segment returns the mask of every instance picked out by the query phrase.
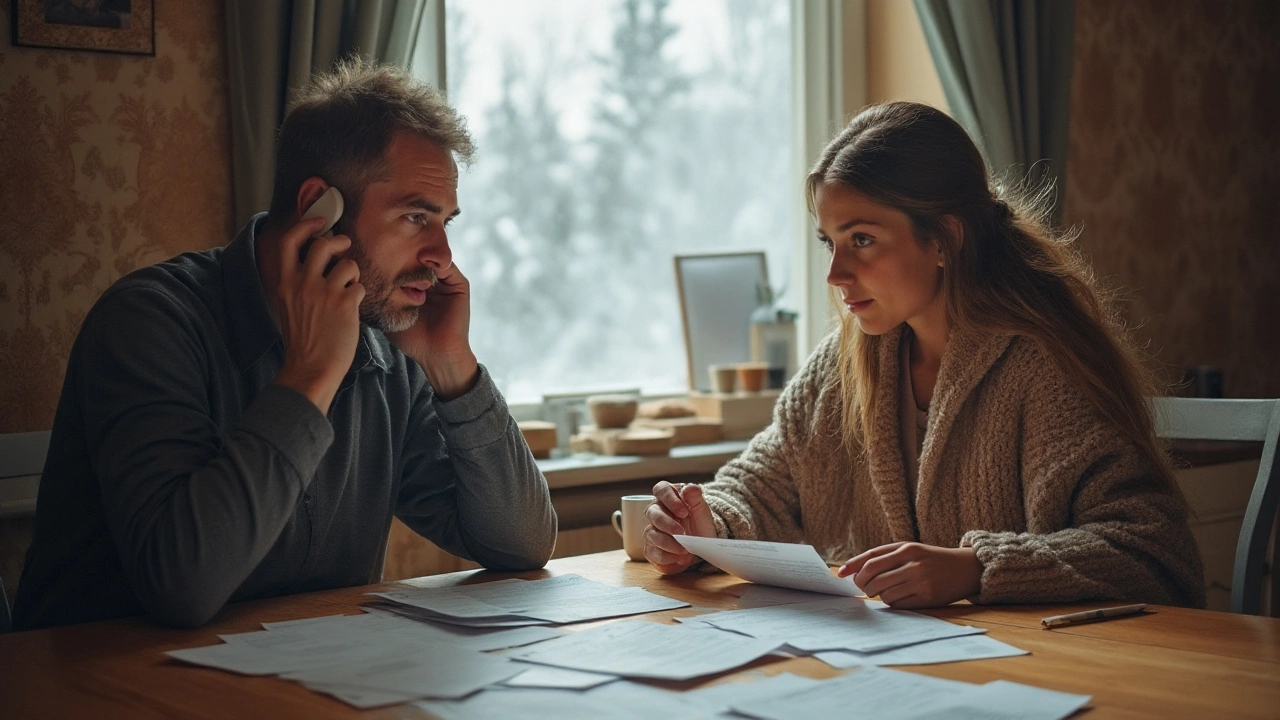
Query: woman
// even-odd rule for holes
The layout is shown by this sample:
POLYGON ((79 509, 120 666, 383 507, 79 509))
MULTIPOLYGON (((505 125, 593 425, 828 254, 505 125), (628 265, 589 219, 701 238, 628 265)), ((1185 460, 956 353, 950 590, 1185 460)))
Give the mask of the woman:
POLYGON ((1036 203, 993 194, 982 157, 959 124, 926 105, 894 102, 862 111, 827 147, 807 179, 809 203, 831 257, 828 281, 844 305, 841 329, 823 342, 781 396, 771 425, 705 486, 658 483, 645 534, 647 558, 664 574, 683 571, 696 559, 673 539, 675 533, 814 544, 827 558, 849 558, 838 571, 895 608, 934 607, 965 598, 984 603, 1069 602, 1113 598, 1202 607, 1203 573, 1182 497, 1176 489, 1144 398, 1154 386, 1080 259, 1048 231, 1036 203))

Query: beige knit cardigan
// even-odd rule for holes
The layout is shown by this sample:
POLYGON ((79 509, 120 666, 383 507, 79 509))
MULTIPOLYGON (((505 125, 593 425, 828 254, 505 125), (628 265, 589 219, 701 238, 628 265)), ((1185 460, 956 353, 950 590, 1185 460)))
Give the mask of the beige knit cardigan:
POLYGON ((977 603, 1069 602, 1110 598, 1202 607, 1205 600, 1201 560, 1182 505, 1129 442, 1104 420, 1058 367, 1029 338, 954 331, 944 352, 924 437, 915 507, 910 504, 899 436, 899 347, 905 327, 885 335, 879 353, 876 410, 868 435, 866 458, 855 458, 841 448, 841 402, 837 382, 838 336, 828 337, 782 393, 771 425, 752 440, 744 454, 724 466, 704 489, 720 537, 811 543, 829 560, 841 561, 865 550, 894 541, 915 541, 942 547, 973 546, 984 568, 977 603))

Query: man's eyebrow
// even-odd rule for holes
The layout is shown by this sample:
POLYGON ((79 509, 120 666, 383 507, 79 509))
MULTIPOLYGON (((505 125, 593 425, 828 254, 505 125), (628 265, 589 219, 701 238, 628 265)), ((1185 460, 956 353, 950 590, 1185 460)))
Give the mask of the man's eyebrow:
MULTIPOLYGON (((443 208, 431 203, 420 197, 411 197, 401 202, 400 205, 404 206, 420 208, 432 213, 439 214, 443 212, 443 208)), ((461 212, 460 208, 455 208, 449 216, 451 218, 458 216, 461 212)))

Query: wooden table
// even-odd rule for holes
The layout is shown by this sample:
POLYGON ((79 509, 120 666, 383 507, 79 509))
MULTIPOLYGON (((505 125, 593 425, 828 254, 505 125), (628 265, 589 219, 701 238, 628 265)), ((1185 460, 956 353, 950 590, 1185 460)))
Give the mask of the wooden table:
MULTIPOLYGON (((1133 717, 1280 718, 1280 620, 1159 606, 1146 615, 1046 631, 1038 625, 1042 616, 1106 605, 1094 605, 993 607, 957 605, 928 613, 944 619, 988 628, 991 636, 1033 653, 1028 656, 899 669, 976 683, 1005 679, 1067 692, 1093 695, 1092 709, 1081 714, 1087 718, 1133 717)), ((350 717, 363 715, 338 701, 276 678, 244 677, 167 660, 164 650, 219 643, 217 634, 259 630, 259 623, 344 612, 354 614, 368 591, 393 585, 440 586, 504 578, 510 575, 469 572, 421 578, 401 583, 328 591, 231 605, 203 630, 187 631, 161 628, 141 619, 115 620, 48 630, 0 635, 0 718, 294 718, 350 717)), ((704 607, 732 608, 745 583, 723 574, 690 574, 663 579, 646 564, 630 562, 618 551, 552 561, 546 570, 519 575, 528 579, 574 573, 608 584, 639 586, 704 607)), ((842 674, 812 658, 787 659, 772 657, 754 663, 746 669, 770 674, 785 671, 821 678, 842 674)), ((362 713, 368 718, 423 718, 427 715, 410 705, 362 713)), ((674 686, 681 688, 736 679, 732 674, 674 686)), ((695 612, 687 608, 654 615, 662 620, 695 612)))

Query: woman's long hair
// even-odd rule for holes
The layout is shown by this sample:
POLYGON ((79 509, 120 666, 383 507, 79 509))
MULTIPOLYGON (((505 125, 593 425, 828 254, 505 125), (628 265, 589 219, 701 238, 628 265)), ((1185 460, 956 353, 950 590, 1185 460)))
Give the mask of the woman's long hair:
MULTIPOLYGON (((1053 358, 1108 423, 1136 446, 1173 487, 1170 463, 1154 433, 1153 419, 1145 398, 1160 388, 1088 265, 1070 245, 1075 235, 1050 230, 1052 187, 1002 187, 990 178, 981 154, 961 126, 946 114, 923 104, 897 102, 871 106, 856 116, 824 150, 806 180, 810 212, 815 212, 815 192, 824 183, 835 182, 907 214, 919 242, 937 241, 943 255, 943 292, 948 325, 1024 336, 1036 342, 1049 358, 1053 358), (955 237, 943 223, 947 215, 959 220, 964 237, 955 237)), ((865 429, 870 427, 878 396, 872 391, 882 338, 863 333, 850 313, 842 313, 838 378, 843 405, 843 442, 855 455, 865 452, 865 429)))

